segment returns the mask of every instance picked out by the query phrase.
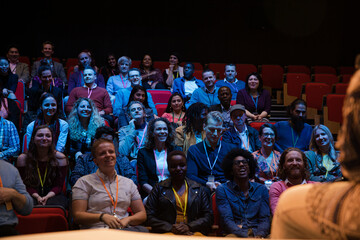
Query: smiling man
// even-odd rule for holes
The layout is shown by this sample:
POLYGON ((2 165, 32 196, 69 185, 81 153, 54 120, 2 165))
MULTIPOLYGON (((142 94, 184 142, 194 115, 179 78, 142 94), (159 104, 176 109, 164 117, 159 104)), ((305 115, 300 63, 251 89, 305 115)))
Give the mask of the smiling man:
MULTIPOLYGON (((94 69, 90 67, 84 68, 84 81, 85 83, 83 87, 77 87, 72 90, 65 108, 67 114, 69 114, 73 106, 77 99, 82 98, 80 97, 87 98, 93 100, 98 110, 100 115, 107 115, 111 113, 113 109, 111 104, 109 95, 107 91, 103 88, 98 87, 95 82, 96 78, 96 73, 94 69)), ((109 122, 111 119, 106 117, 109 122)))
POLYGON ((212 70, 208 69, 202 73, 203 78, 203 82, 205 86, 206 87, 197 88, 193 93, 191 96, 190 101, 185 104, 187 108, 192 104, 196 102, 200 102, 203 103, 209 107, 220 103, 218 96, 218 90, 219 90, 215 85, 216 78, 214 73, 212 70))

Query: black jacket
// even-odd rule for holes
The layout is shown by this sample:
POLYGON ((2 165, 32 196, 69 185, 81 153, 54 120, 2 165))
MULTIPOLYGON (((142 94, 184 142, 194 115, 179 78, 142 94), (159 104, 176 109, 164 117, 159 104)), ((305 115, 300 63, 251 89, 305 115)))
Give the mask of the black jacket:
MULTIPOLYGON (((176 211, 176 201, 171 184, 171 178, 169 178, 159 183, 154 187, 149 196, 146 203, 146 208, 148 223, 151 227, 153 232, 160 233, 171 232, 172 226, 176 221, 177 212, 176 211)), ((213 214, 210 202, 210 197, 207 193, 204 187, 200 184, 187 178, 186 179, 189 189, 187 211, 188 225, 191 232, 200 232, 205 235, 210 231, 213 223, 213 214)))

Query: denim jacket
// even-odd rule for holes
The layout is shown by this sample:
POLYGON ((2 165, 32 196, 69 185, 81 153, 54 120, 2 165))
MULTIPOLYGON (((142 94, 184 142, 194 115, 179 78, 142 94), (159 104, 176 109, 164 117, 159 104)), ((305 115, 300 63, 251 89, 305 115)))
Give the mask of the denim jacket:
POLYGON ((248 231, 251 227, 255 236, 265 237, 269 234, 270 226, 270 219, 269 196, 268 190, 264 185, 254 182, 249 182, 249 196, 246 198, 240 190, 237 184, 232 181, 229 181, 219 186, 216 190, 216 203, 220 216, 221 225, 226 234, 234 234, 240 237, 248 237, 248 231))

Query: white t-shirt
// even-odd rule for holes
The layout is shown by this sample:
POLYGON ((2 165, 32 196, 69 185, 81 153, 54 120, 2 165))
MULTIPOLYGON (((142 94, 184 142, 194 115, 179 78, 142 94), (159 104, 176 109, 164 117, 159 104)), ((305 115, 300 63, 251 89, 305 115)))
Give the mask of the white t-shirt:
POLYGON ((187 81, 185 80, 184 88, 185 90, 185 95, 192 94, 198 87, 195 81, 187 81))

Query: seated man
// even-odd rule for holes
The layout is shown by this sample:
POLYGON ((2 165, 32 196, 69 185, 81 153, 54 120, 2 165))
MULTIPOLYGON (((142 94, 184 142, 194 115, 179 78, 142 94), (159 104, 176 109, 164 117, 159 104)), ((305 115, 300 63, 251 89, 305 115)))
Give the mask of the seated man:
POLYGON ((205 87, 199 88, 194 91, 191 97, 189 102, 185 103, 187 108, 192 104, 196 102, 201 102, 210 107, 212 106, 220 103, 218 96, 218 89, 214 84, 216 79, 215 75, 213 71, 209 69, 205 70, 204 70, 202 74, 205 87))
MULTIPOLYGON (((130 95, 132 90, 134 86, 141 85, 142 80, 140 70, 136 68, 133 68, 129 70, 128 74, 128 78, 131 83, 130 87, 118 89, 117 93, 116 94, 114 104, 112 101, 114 110, 113 114, 117 117, 119 117, 122 111, 126 111, 126 107, 129 101, 130 95)), ((154 102, 153 104, 152 95, 148 92, 147 91, 148 103, 150 108, 152 109, 154 114, 157 115, 157 111, 154 102)))
POLYGON ((8 58, 10 65, 10 69, 12 73, 18 75, 19 81, 23 81, 25 83, 29 83, 30 81, 30 77, 29 66, 27 63, 19 62, 19 55, 20 57, 19 51, 17 46, 13 45, 12 45, 8 48, 7 57, 8 58))
POLYGON ((98 87, 95 82, 96 78, 96 73, 94 69, 90 67, 86 67, 84 71, 84 77, 85 85, 82 87, 77 87, 72 90, 70 94, 68 102, 66 104, 65 110, 68 115, 77 99, 82 98, 80 97, 87 98, 93 100, 98 110, 100 115, 110 122, 111 126, 113 121, 111 116, 108 114, 112 113, 112 106, 108 92, 103 88, 98 87))
POLYGON ((206 235, 210 231, 213 220, 213 215, 210 202, 210 197, 202 185, 186 177, 187 167, 186 155, 181 151, 172 151, 167 157, 167 163, 170 177, 163 181, 157 184, 151 192, 146 202, 146 210, 151 231, 157 233, 172 233, 178 235, 206 235))
MULTIPOLYGON (((76 164, 74 168, 71 173, 70 180, 70 185, 73 186, 80 177, 90 174, 95 173, 98 167, 93 161, 93 157, 91 153, 85 153, 87 154, 80 155, 76 161, 76 164)), ((118 174, 133 180, 134 183, 137 184, 137 180, 136 173, 132 166, 131 166, 129 161, 127 157, 118 153, 117 149, 115 149, 117 153, 116 156, 116 160, 115 169, 118 174)), ((117 141, 117 136, 114 130, 109 127, 105 126, 97 128, 95 136, 95 142, 97 139, 104 138, 113 141, 115 146, 119 145, 117 141)))
POLYGON ((268 236, 270 228, 270 219, 269 196, 268 190, 264 185, 254 182, 248 181, 254 177, 257 164, 250 152, 243 149, 235 148, 228 153, 223 159, 222 166, 225 176, 229 181, 219 186, 216 190, 216 204, 219 211, 221 221, 224 232, 230 236, 246 238, 247 237, 264 238, 268 236))
POLYGON ((21 215, 28 215, 32 212, 33 206, 33 201, 31 197, 27 191, 18 171, 13 165, 6 162, 0 159, 0 237, 13 235, 17 235, 18 233, 15 227, 18 222, 18 220, 14 210, 21 215))
POLYGON ((288 107, 288 114, 290 117, 290 121, 280 121, 275 124, 276 130, 277 128, 278 138, 275 143, 275 148, 280 152, 282 152, 289 147, 294 147, 298 148, 302 151, 306 151, 309 150, 309 146, 312 132, 312 128, 309 124, 305 123, 306 117, 306 102, 301 99, 295 99, 288 107))
POLYGON ((292 186, 305 184, 314 182, 309 181, 310 175, 309 168, 309 164, 304 153, 300 149, 296 148, 287 148, 282 154, 280 158, 278 170, 278 176, 283 181, 274 182, 270 187, 270 192, 269 190, 270 198, 270 205, 272 214, 274 214, 279 199, 281 194, 287 189, 292 186))
POLYGON ((193 64, 189 62, 185 64, 184 69, 184 76, 179 78, 176 78, 173 83, 173 88, 172 93, 176 93, 176 92, 181 94, 183 98, 185 103, 187 103, 190 99, 194 91, 198 88, 205 87, 203 81, 197 79, 193 76, 194 72, 194 66, 193 64))
POLYGON ((20 141, 19 137, 18 132, 15 126, 12 122, 5 119, 0 116, 0 159, 7 160, 5 161, 10 161, 10 157, 15 157, 20 151, 20 141))
MULTIPOLYGON (((32 78, 36 77, 38 73, 38 69, 41 65, 41 61, 47 62, 51 68, 51 70, 54 74, 54 78, 58 78, 61 79, 61 83, 67 83, 67 80, 63 65, 62 64, 55 61, 53 61, 52 56, 54 53, 54 45, 53 43, 49 41, 45 41, 42 45, 42 49, 43 59, 34 62, 32 67, 31 78, 32 78)), ((58 86, 60 85, 55 85, 58 86)))
POLYGON ((208 113, 206 121, 203 127, 206 135, 205 140, 190 147, 187 154, 187 159, 188 169, 187 176, 191 179, 209 187, 212 191, 216 189, 217 186, 226 181, 223 171, 221 167, 222 160, 229 150, 235 147, 232 143, 226 144, 220 139, 224 129, 222 116, 220 112, 213 111, 213 112, 208 113))
POLYGON ((217 111, 221 112, 224 120, 224 126, 225 128, 229 128, 233 126, 233 123, 230 116, 230 112, 231 102, 232 96, 230 88, 226 86, 222 86, 224 87, 220 87, 218 91, 218 98, 220 102, 220 104, 214 105, 209 108, 209 111, 217 111))
POLYGON ((232 127, 223 134, 223 141, 226 143, 235 144, 236 147, 244 149, 253 152, 261 148, 261 143, 259 139, 259 135, 257 130, 245 124, 246 116, 245 112, 245 108, 242 104, 237 104, 230 107, 230 115, 233 122, 234 126, 232 127))
POLYGON ((236 66, 233 64, 227 64, 225 67, 225 78, 224 80, 220 80, 215 83, 216 87, 220 87, 225 86, 229 87, 231 90, 232 96, 232 100, 236 100, 237 94, 240 90, 245 88, 245 82, 241 80, 236 79, 237 72, 236 71, 236 66))

